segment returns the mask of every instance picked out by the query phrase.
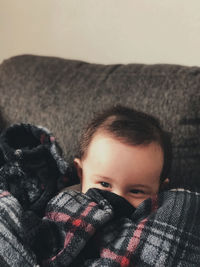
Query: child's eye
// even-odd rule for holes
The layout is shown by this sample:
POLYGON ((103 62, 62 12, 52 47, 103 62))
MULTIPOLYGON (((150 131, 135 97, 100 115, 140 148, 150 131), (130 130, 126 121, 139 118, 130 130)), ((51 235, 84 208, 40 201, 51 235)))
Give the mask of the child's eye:
POLYGON ((145 192, 141 190, 137 189, 132 189, 130 192, 134 194, 145 194, 145 192))
POLYGON ((106 187, 106 188, 110 187, 110 184, 105 182, 100 182, 100 183, 102 187, 106 187))

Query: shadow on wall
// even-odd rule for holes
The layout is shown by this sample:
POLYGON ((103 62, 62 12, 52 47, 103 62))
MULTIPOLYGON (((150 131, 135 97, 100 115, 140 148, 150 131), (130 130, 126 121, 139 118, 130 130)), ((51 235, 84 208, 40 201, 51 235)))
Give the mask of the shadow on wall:
POLYGON ((3 115, 1 109, 0 112, 0 133, 6 128, 7 128, 9 124, 3 115))

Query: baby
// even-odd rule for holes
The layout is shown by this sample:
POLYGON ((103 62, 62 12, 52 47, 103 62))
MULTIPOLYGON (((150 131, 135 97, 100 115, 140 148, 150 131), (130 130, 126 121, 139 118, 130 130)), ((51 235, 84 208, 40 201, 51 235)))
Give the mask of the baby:
POLYGON ((45 210, 45 215, 42 219, 32 210, 25 210, 14 196, 7 191, 0 190, 1 233, 0 244, 0 266, 47 266, 51 267, 64 266, 86 266, 90 267, 99 266, 124 266, 200 266, 200 226, 199 222, 200 214, 200 194, 180 188, 169 190, 158 194, 169 182, 168 176, 171 162, 171 143, 168 135, 161 127, 157 119, 144 113, 120 106, 116 106, 107 110, 95 117, 85 130, 81 138, 79 153, 74 161, 81 184, 81 193, 69 188, 55 196, 49 201, 45 210))
POLYGON ((115 106, 96 116, 86 128, 81 137, 80 142, 80 147, 78 156, 73 160, 81 183, 81 192, 86 193, 89 188, 95 188, 110 191, 124 198, 136 208, 146 199, 164 189, 169 182, 168 175, 171 162, 171 145, 168 134, 161 128, 158 120, 151 116, 141 112, 122 106, 115 106))

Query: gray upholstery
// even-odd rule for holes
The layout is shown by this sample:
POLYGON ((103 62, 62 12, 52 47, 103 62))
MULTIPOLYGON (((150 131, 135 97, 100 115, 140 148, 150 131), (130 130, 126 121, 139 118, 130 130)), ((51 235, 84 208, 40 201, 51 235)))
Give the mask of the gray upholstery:
POLYGON ((0 109, 4 127, 6 119, 7 125, 20 122, 30 123, 45 126, 53 132, 63 150, 64 156, 67 160, 71 160, 75 154, 78 139, 81 129, 90 118, 94 116, 94 113, 112 105, 118 103, 147 112, 159 118, 165 129, 172 133, 173 149, 174 156, 171 176, 174 185, 194 182, 200 186, 200 140, 199 136, 200 130, 200 68, 165 64, 161 65, 132 64, 126 65, 102 65, 51 57, 45 57, 30 55, 23 55, 8 59, 0 65, 0 109))

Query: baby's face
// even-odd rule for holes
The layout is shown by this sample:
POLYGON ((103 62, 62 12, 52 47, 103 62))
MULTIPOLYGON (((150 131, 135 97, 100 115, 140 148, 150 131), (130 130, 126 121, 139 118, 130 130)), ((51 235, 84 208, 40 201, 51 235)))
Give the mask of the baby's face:
POLYGON ((147 145, 132 146, 121 142, 108 134, 98 133, 94 137, 90 144, 86 155, 84 159, 75 159, 75 163, 82 186, 82 192, 84 193, 91 188, 97 188, 115 193, 123 197, 135 207, 137 207, 146 199, 155 194, 159 191, 160 181, 160 177, 163 166, 163 152, 161 148, 157 143, 153 142, 147 145))

